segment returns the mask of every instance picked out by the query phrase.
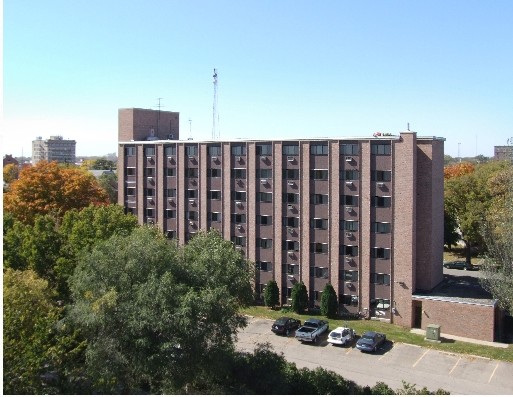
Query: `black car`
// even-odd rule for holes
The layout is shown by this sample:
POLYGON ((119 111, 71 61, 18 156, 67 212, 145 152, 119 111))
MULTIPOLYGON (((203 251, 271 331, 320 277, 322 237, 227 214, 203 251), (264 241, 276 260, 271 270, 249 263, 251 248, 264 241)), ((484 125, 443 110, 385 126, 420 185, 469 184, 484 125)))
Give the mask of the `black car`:
POLYGON ((301 323, 301 321, 300 320, 288 317, 281 317, 275 321, 271 328, 272 332, 277 333, 275 334, 289 335, 291 331, 296 329, 300 327, 301 323))
POLYGON ((369 331, 364 333, 360 339, 356 342, 356 348, 363 352, 375 352, 381 345, 385 343, 387 335, 371 331, 369 331))
POLYGON ((465 261, 448 261, 450 262, 445 262, 443 263, 443 267, 450 269, 470 270, 476 270, 477 268, 471 264, 470 264, 465 261))

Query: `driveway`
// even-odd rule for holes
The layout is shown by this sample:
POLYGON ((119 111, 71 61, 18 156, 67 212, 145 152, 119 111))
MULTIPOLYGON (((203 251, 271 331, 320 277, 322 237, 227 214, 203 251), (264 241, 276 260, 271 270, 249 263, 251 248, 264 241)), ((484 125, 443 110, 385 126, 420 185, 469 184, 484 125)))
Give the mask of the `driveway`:
POLYGON ((353 347, 337 347, 326 343, 327 333, 318 345, 303 344, 295 340, 293 336, 285 337, 274 335, 270 330, 273 321, 252 317, 247 328, 239 332, 237 345, 238 350, 252 352, 258 343, 269 342, 276 353, 283 353, 287 361, 296 363, 299 368, 304 367, 312 369, 320 366, 333 371, 362 386, 373 386, 379 381, 384 382, 394 389, 402 387, 402 380, 415 385, 419 388, 426 387, 431 391, 441 388, 455 394, 513 394, 513 363, 492 360, 478 357, 453 354, 407 344, 387 342, 378 352, 371 354, 362 353, 353 347))

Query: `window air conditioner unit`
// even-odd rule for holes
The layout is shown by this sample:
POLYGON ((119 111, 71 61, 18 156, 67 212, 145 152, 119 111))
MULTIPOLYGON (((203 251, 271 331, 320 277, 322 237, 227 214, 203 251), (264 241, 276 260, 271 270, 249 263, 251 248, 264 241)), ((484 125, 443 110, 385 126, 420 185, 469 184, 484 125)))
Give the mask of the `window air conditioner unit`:
POLYGON ((237 225, 237 229, 240 230, 243 228, 242 225, 237 225))
POLYGON ((189 221, 189 225, 193 226, 194 224, 194 222, 193 221, 189 221))
POLYGON ((353 158, 349 156, 346 156, 345 159, 346 162, 352 162, 353 158))
POLYGON ((189 160, 194 160, 195 158, 195 156, 191 156, 193 155, 187 157, 189 157, 189 160))
POLYGON ((350 232, 346 232, 345 235, 347 237, 351 237, 354 235, 350 232))
POLYGON ((153 180, 153 177, 152 176, 148 176, 148 180, 153 180))
POLYGON ((268 183, 268 180, 266 179, 262 179, 260 180, 261 184, 265 184, 264 185, 268 183))
POLYGON ((288 185, 290 186, 294 186, 295 184, 296 183, 292 181, 288 181, 288 185))
POLYGON ((189 203, 191 204, 195 204, 195 199, 189 199, 189 203))
POLYGON ((292 234, 294 233, 294 228, 292 227, 287 227, 289 233, 292 234))
POLYGON ((217 156, 212 156, 211 159, 215 161, 217 160, 217 156))
POLYGON ((288 274, 290 275, 287 275, 287 278, 290 280, 294 280, 295 278, 296 277, 292 274, 288 274))
POLYGON ((152 156, 147 156, 148 161, 149 160, 152 160, 152 156))
POLYGON ((290 255, 294 255, 295 253, 295 251, 293 250, 289 250, 288 253, 290 255))
POLYGON ((260 156, 260 158, 262 161, 266 161, 267 160, 267 156, 260 156))
POLYGON ((352 261, 352 257, 348 256, 347 255, 345 259, 347 263, 348 262, 351 262, 352 261))
POLYGON ((287 207, 290 211, 291 210, 294 208, 292 204, 288 204, 287 207))
POLYGON ((241 206, 242 204, 242 202, 241 201, 237 201, 234 203, 238 206, 241 206))
POLYGON ((288 304, 292 304, 292 298, 287 298, 287 302, 288 304))
POLYGON ((345 211, 349 213, 353 211, 353 207, 351 206, 347 206, 344 208, 347 210, 345 211))
POLYGON ((293 162, 295 158, 292 156, 288 156, 287 159, 288 162, 293 162))
POLYGON ((348 281, 347 280, 345 284, 347 285, 345 286, 351 287, 352 286, 352 282, 348 281))
POLYGON ((172 203, 174 200, 174 198, 173 197, 169 197, 168 200, 168 202, 172 203))
POLYGON ((352 186, 353 184, 353 182, 351 181, 346 181, 345 184, 347 186, 352 186))
POLYGON ((380 182, 376 185, 381 188, 385 186, 385 183, 381 182, 380 182))
POLYGON ((237 159, 238 162, 241 162, 242 161, 242 157, 240 156, 238 156, 237 159))

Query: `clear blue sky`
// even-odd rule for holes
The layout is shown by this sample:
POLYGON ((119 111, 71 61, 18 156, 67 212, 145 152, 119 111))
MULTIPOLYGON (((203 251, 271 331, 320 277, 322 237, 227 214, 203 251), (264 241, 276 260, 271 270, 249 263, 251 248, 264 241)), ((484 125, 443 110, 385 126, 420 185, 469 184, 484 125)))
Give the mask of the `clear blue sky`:
POLYGON ((445 153, 454 156, 493 155, 493 145, 504 145, 513 134, 513 0, 477 1, 391 1, 215 0, 142 0, 4 0, 3 119, 1 147, 3 154, 31 155, 31 141, 37 136, 61 135, 77 141, 77 156, 101 155, 117 151, 117 110, 126 107, 156 108, 159 96, 164 110, 180 112, 181 138, 188 138, 190 126, 194 139, 210 139, 212 135, 213 67, 218 69, 218 105, 221 139, 244 138, 296 138, 368 136, 377 131, 395 133, 406 130, 407 124, 420 135, 446 137, 445 153))

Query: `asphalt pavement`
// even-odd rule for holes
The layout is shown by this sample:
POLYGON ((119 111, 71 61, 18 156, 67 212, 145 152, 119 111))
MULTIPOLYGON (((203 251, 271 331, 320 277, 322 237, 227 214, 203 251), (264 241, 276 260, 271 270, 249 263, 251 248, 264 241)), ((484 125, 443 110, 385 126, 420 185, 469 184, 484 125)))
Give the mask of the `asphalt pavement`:
POLYGON ((431 392, 440 388, 448 391, 452 394, 507 395, 513 394, 513 363, 494 360, 474 356, 453 354, 407 344, 388 341, 377 353, 362 353, 353 346, 349 347, 332 346, 326 342, 326 333, 318 345, 304 344, 298 341, 292 336, 287 337, 275 335, 271 331, 272 320, 250 318, 248 327, 239 332, 237 346, 239 350, 252 352, 258 343, 270 343, 276 353, 283 353, 287 360, 295 363, 300 368, 304 367, 312 369, 320 366, 333 371, 362 386, 374 386, 377 382, 382 381, 394 389, 401 388, 403 380, 420 388, 427 387, 431 392))

